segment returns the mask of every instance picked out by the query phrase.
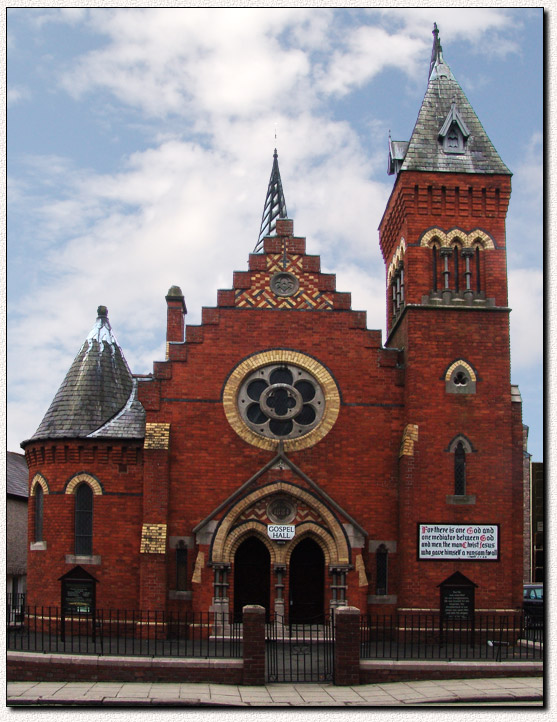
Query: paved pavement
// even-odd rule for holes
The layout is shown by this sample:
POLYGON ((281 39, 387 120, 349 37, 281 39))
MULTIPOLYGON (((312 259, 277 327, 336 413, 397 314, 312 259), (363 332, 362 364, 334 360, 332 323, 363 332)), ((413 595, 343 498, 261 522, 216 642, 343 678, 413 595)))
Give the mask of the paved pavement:
POLYGON ((383 683, 343 687, 326 684, 270 684, 259 687, 207 683, 91 682, 47 682, 17 681, 7 683, 7 706, 100 706, 220 706, 279 707, 388 706, 446 705, 470 704, 481 705, 493 703, 538 706, 543 705, 543 677, 509 677, 494 678, 383 683))

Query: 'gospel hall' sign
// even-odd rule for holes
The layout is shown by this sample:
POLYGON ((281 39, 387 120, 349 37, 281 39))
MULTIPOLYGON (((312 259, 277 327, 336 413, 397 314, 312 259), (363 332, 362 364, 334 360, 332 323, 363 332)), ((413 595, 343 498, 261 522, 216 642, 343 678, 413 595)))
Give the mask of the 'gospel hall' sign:
POLYGON ((499 550, 498 525, 490 524, 442 524, 420 523, 418 527, 418 558, 425 560, 430 559, 449 560, 453 559, 468 560, 497 560, 499 556, 499 550))

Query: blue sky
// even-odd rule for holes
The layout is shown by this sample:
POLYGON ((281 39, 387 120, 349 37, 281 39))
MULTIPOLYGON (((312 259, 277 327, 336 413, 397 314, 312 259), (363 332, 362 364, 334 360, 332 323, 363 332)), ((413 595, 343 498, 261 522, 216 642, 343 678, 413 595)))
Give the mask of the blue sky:
POLYGON ((153 361, 164 359, 166 308, 164 297, 171 284, 182 287, 188 308, 188 323, 199 323, 202 306, 214 306, 218 288, 231 288, 233 270, 244 270, 257 238, 274 149, 276 144, 288 211, 298 235, 307 236, 308 253, 321 254, 323 271, 337 273, 337 289, 352 292, 353 308, 367 310, 368 328, 385 328, 385 270, 379 251, 377 229, 394 180, 386 174, 388 132, 397 140, 409 140, 427 85, 433 22, 437 22, 446 61, 463 88, 502 159, 513 172, 513 191, 507 223, 512 381, 520 386, 532 460, 543 460, 542 377, 543 233, 543 14, 540 8, 274 8, 20 8, 7 10, 8 106, 8 450, 14 450, 34 433, 79 348, 94 323, 98 304, 107 305, 112 326, 133 373, 150 373, 153 361))

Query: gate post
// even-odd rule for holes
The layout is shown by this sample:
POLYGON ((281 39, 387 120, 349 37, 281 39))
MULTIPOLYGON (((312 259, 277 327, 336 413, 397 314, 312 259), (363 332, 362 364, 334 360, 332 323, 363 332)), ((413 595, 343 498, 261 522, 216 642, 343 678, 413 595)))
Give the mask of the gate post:
POLYGON ((259 605, 245 605, 243 611, 243 685, 265 685, 265 608, 259 605))
POLYGON ((336 609, 334 616, 336 630, 334 653, 335 664, 334 683, 338 685, 360 685, 360 611, 357 607, 343 606, 336 609))

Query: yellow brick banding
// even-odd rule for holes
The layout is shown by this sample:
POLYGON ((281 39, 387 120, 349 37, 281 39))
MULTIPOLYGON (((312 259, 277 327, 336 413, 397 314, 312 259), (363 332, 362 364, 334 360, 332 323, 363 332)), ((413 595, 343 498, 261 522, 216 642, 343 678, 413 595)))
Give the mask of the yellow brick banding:
POLYGON ((433 228, 428 231, 420 238, 420 246, 429 246, 432 240, 436 238, 442 246, 448 247, 456 239, 462 241, 464 247, 471 247, 477 242, 485 249, 495 249, 493 239, 486 233, 479 229, 474 230, 468 233, 458 228, 453 229, 446 233, 442 230, 438 228, 433 228))
POLYGON ((418 439, 418 425, 414 424, 409 424, 404 428, 403 436, 399 453, 399 457, 405 455, 410 456, 414 456, 414 444, 418 439))
MULTIPOLYGON (((296 526, 304 529, 302 533, 279 547, 272 544, 278 562, 288 558, 295 545, 299 542, 302 535, 309 535, 320 544, 324 551, 327 563, 342 564, 349 562, 349 550, 343 530, 336 519, 324 504, 302 489, 280 481, 255 490, 232 507, 219 525, 213 543, 211 561, 215 563, 232 563, 234 559, 234 552, 244 536, 255 532, 262 534, 260 523, 250 522, 234 529, 243 512, 260 499, 280 493, 291 496, 304 503, 309 509, 313 509, 325 521, 326 529, 311 521, 304 521, 296 526)), ((265 541, 267 547, 272 543, 265 541)))
POLYGON ((204 566, 205 562, 205 555, 203 551, 199 551, 196 559, 191 581, 195 583, 201 583, 202 579, 202 570, 204 566))
POLYGON ((166 551, 166 539, 167 525, 160 523, 143 523, 142 530, 140 553, 151 553, 164 554, 166 551))
POLYGON ((327 370, 318 362, 302 353, 281 349, 275 349, 255 355, 241 362, 231 374, 224 389, 222 402, 226 417, 232 428, 243 440, 260 449, 271 450, 278 448, 279 440, 260 436, 250 429, 242 420, 237 407, 237 397, 239 388, 246 375, 264 366, 274 363, 289 363, 299 367, 313 374, 322 387, 325 401, 325 407, 322 420, 313 430, 303 436, 295 439, 285 439, 283 442, 285 450, 296 451, 312 446, 322 439, 330 430, 336 421, 340 408, 340 396, 335 381, 327 370))
POLYGON ((46 480, 40 473, 34 474, 34 476, 30 486, 30 497, 35 495, 37 484, 41 487, 45 495, 49 493, 48 485, 46 480))
POLYGON ((146 423, 144 447, 146 449, 169 449, 170 423, 146 423))
POLYGON ((476 382, 476 376, 474 371, 470 365, 466 361, 462 360, 458 360, 453 363, 449 368, 445 376, 445 381, 449 381, 453 372, 457 367, 461 367, 465 368, 468 372, 472 381, 476 382))
POLYGON ((102 495, 102 488, 97 480, 93 477, 88 474, 84 473, 80 473, 72 478, 67 485, 65 492, 65 494, 73 494, 76 488, 79 484, 83 482, 88 484, 91 488, 95 496, 96 495, 102 495))

